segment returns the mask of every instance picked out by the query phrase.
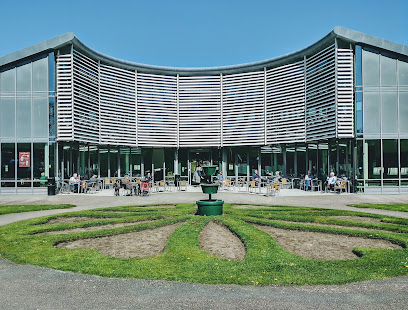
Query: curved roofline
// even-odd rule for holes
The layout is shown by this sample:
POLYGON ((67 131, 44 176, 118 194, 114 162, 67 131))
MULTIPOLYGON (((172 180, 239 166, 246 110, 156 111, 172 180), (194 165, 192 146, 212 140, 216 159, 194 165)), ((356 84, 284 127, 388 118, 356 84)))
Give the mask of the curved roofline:
POLYGON ((264 67, 274 67, 300 60, 305 56, 313 54, 330 44, 337 38, 347 42, 371 46, 408 56, 408 46, 392 42, 343 27, 336 26, 330 33, 315 43, 309 46, 297 51, 277 57, 260 61, 234 65, 211 67, 205 67, 191 68, 160 66, 136 63, 120 59, 98 52, 82 43, 72 32, 67 33, 54 38, 10 54, 0 58, 0 66, 6 65, 42 52, 56 50, 61 47, 72 44, 79 50, 89 56, 107 64, 131 70, 137 70, 141 72, 157 74, 172 75, 178 74, 183 75, 212 75, 240 73, 259 70, 263 70, 264 67))

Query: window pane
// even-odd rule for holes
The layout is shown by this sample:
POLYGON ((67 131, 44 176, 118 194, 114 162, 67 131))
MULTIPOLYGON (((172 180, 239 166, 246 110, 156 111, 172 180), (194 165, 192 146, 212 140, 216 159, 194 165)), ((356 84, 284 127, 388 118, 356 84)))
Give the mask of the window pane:
POLYGON ((399 114, 398 112, 399 118, 399 123, 400 133, 408 134, 408 130, 408 93, 400 92, 399 95, 399 114))
POLYGON ((13 98, 0 98, 0 136, 3 137, 15 137, 15 99, 13 98))
POLYGON ((404 139, 401 139, 400 142, 400 147, 401 155, 400 153, 401 171, 401 178, 408 178, 408 140, 404 139))
POLYGON ((362 99, 363 101, 363 96, 362 92, 356 92, 356 129, 357 133, 363 133, 363 104, 362 99))
POLYGON ((393 133, 398 134, 398 127, 397 98, 397 93, 393 92, 388 93, 382 93, 382 133, 393 133))
POLYGON ((29 98, 18 98, 17 101, 17 137, 31 137, 31 99, 29 98))
POLYGON ((364 134, 380 133, 380 97, 378 92, 374 92, 372 93, 364 93, 364 99, 363 97, 364 107, 363 105, 364 111, 364 119, 369 121, 364 122, 363 126, 364 126, 364 134))
POLYGON ((41 184, 45 184, 46 175, 45 173, 46 151, 46 147, 49 147, 44 143, 34 143, 33 148, 33 178, 42 180, 41 184))
MULTIPOLYGON (((109 151, 110 153, 110 176, 113 177, 118 177, 118 149, 115 147, 111 147, 109 151)), ((149 169, 150 171, 151 169, 151 165, 149 169)))
POLYGON ((380 144, 381 140, 368 140, 366 141, 368 148, 368 178, 371 179, 380 179, 381 177, 381 148, 380 144))
POLYGON ((362 56, 363 64, 362 62, 363 78, 363 86, 379 86, 379 55, 375 53, 364 50, 363 51, 362 56))
POLYGON ((363 141, 361 140, 357 140, 357 155, 356 161, 357 165, 356 170, 356 175, 358 179, 362 179, 363 177, 363 141))
POLYGON ((393 59, 382 55, 380 56, 381 66, 381 85, 384 86, 393 86, 397 85, 396 76, 396 59, 393 59))
POLYGON ((398 60, 398 73, 399 85, 408 85, 408 63, 400 60, 398 60))
POLYGON ((31 178, 32 157, 31 150, 31 144, 29 143, 18 143, 17 148, 17 154, 18 158, 17 159, 17 179, 30 180, 31 178))
POLYGON ((15 144, 13 143, 2 143, 1 146, 1 174, 2 180, 14 180, 15 178, 15 162, 16 164, 15 155, 15 144))
POLYGON ((108 148, 106 147, 101 147, 99 148, 100 164, 100 176, 103 177, 107 177, 108 175, 108 148))
POLYGON ((14 68, 3 72, 1 72, 1 92, 14 92, 15 90, 15 85, 16 79, 15 75, 16 73, 16 69, 14 68))
POLYGON ((31 63, 29 63, 22 66, 18 67, 17 68, 17 91, 31 91, 31 63))
POLYGON ((98 150, 97 146, 93 145, 91 146, 89 146, 90 166, 90 176, 95 175, 99 176, 98 175, 98 150))
POLYGON ((397 179, 399 178, 398 173, 398 150, 397 141, 398 140, 395 139, 391 140, 383 140, 383 154, 384 178, 388 178, 397 179))
POLYGON ((32 63, 33 77, 33 91, 44 91, 44 92, 48 91, 48 58, 43 58, 41 59, 36 61, 32 63))
MULTIPOLYGON (((134 148, 132 148, 131 151, 131 157, 132 173, 133 175, 131 176, 140 176, 141 174, 141 153, 140 149, 134 148)), ((167 168, 167 164, 166 162, 166 166, 167 168)), ((179 166, 181 165, 179 162, 179 166)), ((179 159, 180 161, 180 158, 179 159)))
POLYGON ((48 98, 33 98, 33 116, 34 122, 32 128, 33 126, 33 137, 48 137, 48 98))
POLYGON ((120 169, 121 177, 124 177, 125 175, 129 175, 130 170, 130 148, 120 148, 120 169))

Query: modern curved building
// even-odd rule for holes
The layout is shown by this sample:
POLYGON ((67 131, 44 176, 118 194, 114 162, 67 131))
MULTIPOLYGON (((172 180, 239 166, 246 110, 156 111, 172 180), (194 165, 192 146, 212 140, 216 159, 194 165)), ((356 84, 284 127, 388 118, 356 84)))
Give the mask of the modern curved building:
POLYGON ((179 174, 190 182, 196 165, 209 162, 217 165, 230 178, 248 177, 257 169, 264 175, 277 171, 286 176, 301 177, 309 170, 323 180, 331 171, 354 180, 358 191, 369 193, 408 193, 408 47, 341 27, 335 27, 329 34, 314 44, 299 51, 276 58, 240 65, 204 68, 178 68, 138 64, 104 55, 86 46, 71 32, 0 58, 0 134, 1 152, 0 193, 26 193, 45 192, 43 177, 69 178, 75 172, 85 175, 95 174, 102 178, 142 175, 153 170, 156 180, 179 174))

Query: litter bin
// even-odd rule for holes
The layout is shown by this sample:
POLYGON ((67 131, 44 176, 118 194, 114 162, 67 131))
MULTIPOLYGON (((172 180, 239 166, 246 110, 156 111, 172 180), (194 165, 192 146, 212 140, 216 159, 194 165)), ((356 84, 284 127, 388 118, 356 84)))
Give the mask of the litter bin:
POLYGON ((55 177, 50 177, 52 178, 48 178, 48 195, 56 195, 56 190, 55 177))

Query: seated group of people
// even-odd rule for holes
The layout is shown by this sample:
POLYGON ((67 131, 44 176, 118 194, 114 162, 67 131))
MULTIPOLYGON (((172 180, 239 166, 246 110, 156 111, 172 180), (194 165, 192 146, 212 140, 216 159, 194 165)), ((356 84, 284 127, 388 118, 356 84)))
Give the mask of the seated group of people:
MULTIPOLYGON (((69 185, 71 188, 73 192, 79 192, 79 186, 81 185, 81 181, 80 177, 81 176, 76 173, 75 172, 69 180, 69 185)), ((88 188, 94 186, 98 181, 97 175, 94 174, 87 182, 88 182, 88 188)))
MULTIPOLYGON (((334 190, 338 180, 333 171, 332 171, 325 181, 324 188, 328 190, 334 190)), ((314 178, 310 170, 308 173, 305 177, 305 190, 309 190, 311 189, 312 181, 314 178)))

